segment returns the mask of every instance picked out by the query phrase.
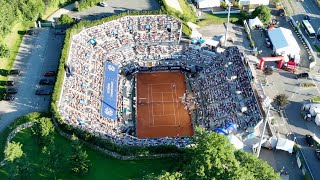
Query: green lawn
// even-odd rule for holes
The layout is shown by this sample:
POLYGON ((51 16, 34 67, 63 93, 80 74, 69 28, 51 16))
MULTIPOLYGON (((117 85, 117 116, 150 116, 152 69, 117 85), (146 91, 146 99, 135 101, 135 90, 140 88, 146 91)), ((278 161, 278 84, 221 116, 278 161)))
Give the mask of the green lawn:
MULTIPOLYGON (((6 58, 0 58, 0 70, 9 70, 11 69, 14 62, 19 49, 19 47, 23 37, 23 31, 24 31, 31 25, 30 22, 17 22, 12 29, 10 34, 7 35, 4 39, 5 44, 7 45, 10 50, 10 57, 6 58)), ((0 82, 2 81, 6 81, 8 78, 7 76, 3 76, 1 75, 2 73, 0 71, 0 82)), ((4 91, 4 87, 3 85, 2 87, 0 83, 0 99, 1 98, 4 91)))
POLYGON ((320 97, 318 96, 310 99, 312 102, 320 102, 320 97))
MULTIPOLYGON (((215 15, 207 13, 203 13, 204 20, 201 21, 197 23, 199 26, 203 26, 211 24, 221 24, 227 22, 227 15, 215 15)), ((231 14, 230 17, 230 22, 233 23, 238 22, 239 20, 239 14, 231 14)))
MULTIPOLYGON (((151 173, 159 173, 163 170, 168 170, 173 169, 174 161, 167 159, 144 160, 134 161, 123 161, 111 158, 88 148, 84 147, 88 154, 92 165, 88 174, 82 177, 74 176, 72 174, 68 169, 67 161, 63 162, 62 168, 64 169, 62 173, 58 176, 58 179, 86 179, 90 180, 109 179, 141 179, 145 175, 151 173)), ((30 134, 31 132, 30 127, 16 135, 13 141, 20 142, 23 144, 23 149, 24 153, 28 156, 33 166, 34 171, 31 179, 48 179, 47 175, 40 171, 41 165, 41 160, 39 156, 40 152, 40 149, 35 141, 30 134)), ((55 133, 55 141, 56 147, 62 148, 65 155, 65 159, 67 158, 71 150, 70 141, 66 139, 55 133)), ((7 167, 3 168, 5 169, 0 169, 0 179, 6 179, 8 171, 7 167)))

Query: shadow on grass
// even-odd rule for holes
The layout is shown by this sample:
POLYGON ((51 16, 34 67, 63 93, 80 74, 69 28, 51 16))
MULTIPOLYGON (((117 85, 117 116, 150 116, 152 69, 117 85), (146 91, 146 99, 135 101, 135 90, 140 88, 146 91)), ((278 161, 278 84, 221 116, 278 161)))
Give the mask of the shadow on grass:
POLYGON ((0 100, 3 100, 4 95, 5 91, 5 87, 0 87, 0 100))
POLYGON ((9 72, 9 70, 4 69, 0 69, 0 75, 3 76, 7 76, 9 72))
POLYGON ((26 33, 26 31, 24 30, 20 31, 22 30, 18 30, 17 33, 20 35, 25 35, 26 33))

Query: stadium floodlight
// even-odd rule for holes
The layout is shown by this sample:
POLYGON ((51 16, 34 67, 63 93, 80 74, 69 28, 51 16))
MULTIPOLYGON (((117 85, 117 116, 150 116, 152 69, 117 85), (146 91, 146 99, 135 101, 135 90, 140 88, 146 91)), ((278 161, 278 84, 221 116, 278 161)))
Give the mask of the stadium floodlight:
POLYGON ((228 6, 228 12, 227 23, 225 35, 224 43, 224 47, 226 47, 227 38, 228 34, 229 26, 230 12, 230 11, 232 4, 227 0, 226 1, 226 2, 228 6))
POLYGON ((272 100, 268 97, 266 97, 264 101, 264 106, 268 108, 267 110, 266 119, 265 117, 264 122, 263 131, 262 131, 260 140, 257 151, 257 157, 259 158, 260 153, 263 139, 267 123, 269 119, 269 113, 272 106, 271 104, 272 100))

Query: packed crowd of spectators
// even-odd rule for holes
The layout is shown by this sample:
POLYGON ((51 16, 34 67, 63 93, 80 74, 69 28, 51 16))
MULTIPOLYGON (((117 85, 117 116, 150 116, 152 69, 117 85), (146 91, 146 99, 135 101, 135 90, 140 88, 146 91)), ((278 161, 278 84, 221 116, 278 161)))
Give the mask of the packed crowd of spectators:
POLYGON ((219 56, 214 57, 216 58, 211 62, 210 66, 195 76, 188 78, 195 92, 202 92, 198 94, 198 101, 204 104, 205 109, 200 113, 201 121, 198 120, 198 124, 204 125, 207 129, 212 130, 217 127, 224 127, 227 122, 234 122, 239 125, 239 127, 245 130, 249 127, 254 127, 262 120, 262 116, 253 92, 248 74, 243 63, 243 57, 238 48, 234 47, 230 47, 219 56))
POLYGON ((209 129, 214 127, 223 125, 226 121, 233 121, 244 127, 252 126, 258 121, 261 115, 256 103, 249 81, 237 49, 229 48, 220 56, 211 51, 195 49, 187 44, 179 42, 181 34, 181 23, 175 18, 164 15, 152 15, 148 16, 128 16, 90 28, 83 30, 72 38, 69 56, 67 64, 74 69, 73 76, 65 77, 62 94, 58 106, 62 116, 67 123, 95 134, 104 138, 108 138, 120 145, 142 145, 146 146, 167 145, 185 146, 190 143, 190 139, 186 137, 168 137, 152 139, 140 139, 122 132, 129 124, 123 118, 123 88, 127 81, 126 77, 120 74, 118 76, 117 119, 111 120, 101 115, 101 107, 103 94, 104 62, 108 61, 121 67, 125 65, 134 65, 146 66, 149 62, 168 63, 173 60, 179 64, 192 64, 204 67, 202 71, 189 78, 195 95, 193 102, 197 108, 198 116, 197 122, 204 122, 204 126, 209 129), (247 107, 247 111, 239 115, 240 102, 247 107), (233 76, 238 76, 233 80, 229 80, 233 76), (234 92, 241 91, 240 95, 234 92))

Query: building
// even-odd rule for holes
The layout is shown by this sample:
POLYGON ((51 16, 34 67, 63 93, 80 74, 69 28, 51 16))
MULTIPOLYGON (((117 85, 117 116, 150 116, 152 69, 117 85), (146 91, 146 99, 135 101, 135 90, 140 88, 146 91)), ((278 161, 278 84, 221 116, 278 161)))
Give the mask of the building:
MULTIPOLYGON (((271 42, 273 46, 273 50, 274 54, 284 56, 285 58, 289 57, 288 58, 294 59, 296 63, 299 63, 300 59, 300 48, 294 36, 293 35, 291 30, 285 28, 279 27, 281 28, 275 28, 267 31, 271 42)), ((285 61, 288 61, 288 59, 285 59, 285 61)))
POLYGON ((199 9, 202 9, 216 7, 220 7, 221 0, 196 0, 197 6, 199 9))

